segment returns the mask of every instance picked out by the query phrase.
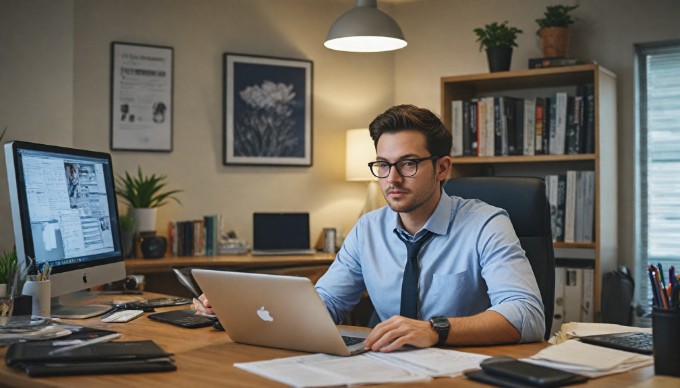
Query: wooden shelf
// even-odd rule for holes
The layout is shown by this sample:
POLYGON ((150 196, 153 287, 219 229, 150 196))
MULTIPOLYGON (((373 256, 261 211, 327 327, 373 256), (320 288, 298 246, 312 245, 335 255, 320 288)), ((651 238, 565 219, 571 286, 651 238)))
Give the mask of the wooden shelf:
POLYGON ((553 245, 554 248, 580 248, 595 249, 597 245, 593 242, 554 242, 553 245))
POLYGON ((595 154, 571 154, 567 155, 546 155, 524 156, 504 156, 482 157, 452 157, 452 164, 486 164, 509 163, 527 163, 550 162, 590 161, 594 161, 596 158, 595 154))

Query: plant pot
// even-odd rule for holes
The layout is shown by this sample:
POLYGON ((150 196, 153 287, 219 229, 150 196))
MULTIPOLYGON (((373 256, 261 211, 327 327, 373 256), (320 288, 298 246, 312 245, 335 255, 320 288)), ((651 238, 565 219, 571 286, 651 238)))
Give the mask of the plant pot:
POLYGON ((145 232, 155 232, 156 228, 157 208, 130 208, 128 214, 133 217, 136 221, 136 233, 145 232))
POLYGON ((134 244, 134 240, 135 232, 133 231, 123 231, 122 234, 121 238, 122 240, 124 257, 127 258, 131 258, 132 253, 134 244))
POLYGON ((542 29, 538 32, 542 42, 542 51, 544 57, 559 57, 561 58, 566 57, 570 42, 570 30, 565 27, 547 27, 542 29))
POLYGON ((487 56, 489 68, 490 73, 491 72, 508 71, 510 68, 512 53, 512 47, 506 46, 508 47, 494 47, 486 49, 487 56))

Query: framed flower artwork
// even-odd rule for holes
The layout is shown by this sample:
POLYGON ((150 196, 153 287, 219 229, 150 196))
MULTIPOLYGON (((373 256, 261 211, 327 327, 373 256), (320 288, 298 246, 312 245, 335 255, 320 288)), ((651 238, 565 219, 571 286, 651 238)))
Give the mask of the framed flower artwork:
POLYGON ((228 165, 310 166, 312 165, 312 74, 313 66, 312 61, 225 53, 224 58, 224 152, 223 164, 228 165))

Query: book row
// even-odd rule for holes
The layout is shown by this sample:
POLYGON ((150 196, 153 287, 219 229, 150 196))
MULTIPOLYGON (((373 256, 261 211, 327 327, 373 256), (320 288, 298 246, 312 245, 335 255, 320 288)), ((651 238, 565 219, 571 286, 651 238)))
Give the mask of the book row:
POLYGON ((218 254, 218 245, 222 221, 222 216, 210 215, 198 220, 178 221, 170 222, 168 226, 168 234, 170 238, 169 246, 172 256, 213 256, 218 254))
POLYGON ((553 333, 560 329, 563 323, 574 322, 593 322, 594 318, 594 269, 590 268, 581 268, 555 267, 555 293, 553 318, 551 330, 553 333))
POLYGON ((550 96, 531 98, 521 98, 505 96, 495 96, 452 101, 452 156, 493 156, 554 154, 552 155, 594 153, 595 147, 595 121, 594 88, 592 83, 577 86, 575 95, 569 95, 565 92, 559 92, 550 96))
POLYGON ((551 224, 553 240, 559 242, 594 242, 595 171, 575 171, 571 170, 562 175, 546 175, 546 194, 550 206, 551 216, 551 224))

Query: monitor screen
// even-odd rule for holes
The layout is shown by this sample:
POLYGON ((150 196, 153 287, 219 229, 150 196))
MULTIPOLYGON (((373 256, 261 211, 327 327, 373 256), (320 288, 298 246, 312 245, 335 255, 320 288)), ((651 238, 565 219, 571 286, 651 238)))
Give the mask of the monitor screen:
POLYGON ((16 141, 5 144, 5 149, 10 197, 17 254, 23 268, 30 266, 30 273, 34 273, 48 261, 51 268, 52 297, 57 296, 125 278, 125 271, 118 222, 118 215, 110 154, 16 141))

